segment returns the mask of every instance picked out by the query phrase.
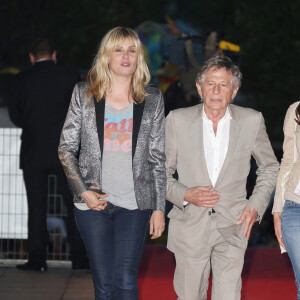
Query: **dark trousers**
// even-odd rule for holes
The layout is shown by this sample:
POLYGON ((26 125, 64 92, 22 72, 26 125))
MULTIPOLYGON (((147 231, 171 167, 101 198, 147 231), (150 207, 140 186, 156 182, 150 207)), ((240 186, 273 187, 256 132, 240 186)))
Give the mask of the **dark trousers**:
POLYGON ((28 240, 27 245, 28 257, 28 261, 39 264, 46 261, 46 254, 48 242, 47 221, 46 223, 47 211, 48 176, 48 174, 55 174, 57 177, 57 193, 62 195, 65 206, 67 209, 68 216, 66 224, 68 237, 68 241, 70 245, 71 257, 73 264, 79 265, 87 262, 86 251, 77 228, 74 217, 74 206, 71 194, 68 188, 66 177, 61 166, 57 165, 55 168, 33 164, 25 161, 23 164, 23 173, 27 195, 28 205, 28 240))
POLYGON ((138 210, 128 210, 108 203, 107 207, 103 211, 87 210, 80 210, 75 207, 75 216, 78 227, 86 247, 92 271, 96 300, 138 300, 138 286, 137 282, 139 267, 148 227, 150 212, 149 210, 142 211, 138 210))

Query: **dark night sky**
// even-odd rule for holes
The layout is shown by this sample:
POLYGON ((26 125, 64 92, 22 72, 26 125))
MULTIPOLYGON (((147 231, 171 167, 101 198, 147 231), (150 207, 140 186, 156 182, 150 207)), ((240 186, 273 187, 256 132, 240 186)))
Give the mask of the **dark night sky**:
POLYGON ((0 4, 0 18, 1 22, 0 31, 1 40, 0 49, 0 66, 29 66, 27 46, 32 39, 38 35, 47 35, 53 38, 57 44, 59 62, 77 68, 88 69, 103 34, 110 28, 121 25, 133 28, 147 20, 165 23, 165 14, 169 14, 174 20, 178 18, 189 23, 203 33, 212 30, 224 31, 226 40, 233 41, 241 46, 241 68, 244 76, 243 89, 252 95, 257 109, 263 112, 265 117, 268 131, 273 139, 282 140, 282 125, 285 112, 289 104, 300 99, 300 93, 298 88, 300 75, 299 67, 300 41, 299 35, 300 21, 300 1, 282 0, 251 1, 245 0, 204 0, 200 1, 136 0, 129 1, 123 0, 66 0, 62 1, 54 0, 2 0, 0 4))

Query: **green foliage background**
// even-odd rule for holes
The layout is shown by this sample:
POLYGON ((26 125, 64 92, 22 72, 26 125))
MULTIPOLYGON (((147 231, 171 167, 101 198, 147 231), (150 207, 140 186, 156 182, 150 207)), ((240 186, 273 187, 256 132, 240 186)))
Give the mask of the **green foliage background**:
POLYGON ((289 104, 300 99, 300 38, 299 34, 300 22, 300 0, 213 0, 185 0, 172 1, 168 0, 71 0, 1 0, 0 5, 0 65, 28 65, 27 45, 35 36, 47 34, 55 40, 58 51, 58 60, 63 64, 82 69, 89 69, 98 45, 104 33, 110 28, 120 25, 134 27, 147 20, 165 23, 164 15, 168 14, 174 19, 179 18, 204 32, 211 30, 222 30, 226 33, 224 38, 241 46, 241 68, 244 76, 243 85, 243 90, 253 95, 257 109, 263 112, 265 117, 268 131, 273 140, 281 140, 283 119, 289 104))

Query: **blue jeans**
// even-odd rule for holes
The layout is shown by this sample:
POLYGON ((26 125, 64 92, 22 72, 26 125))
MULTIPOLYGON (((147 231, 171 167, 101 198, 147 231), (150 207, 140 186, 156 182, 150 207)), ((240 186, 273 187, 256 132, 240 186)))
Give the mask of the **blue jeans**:
POLYGON ((130 210, 108 203, 107 207, 103 211, 87 210, 80 210, 75 207, 75 217, 79 231, 86 247, 92 272, 95 292, 95 300, 138 300, 138 286, 137 281, 140 262, 147 232, 150 214, 150 210, 130 210))
POLYGON ((288 254, 292 263, 295 276, 295 280, 298 291, 297 294, 297 300, 300 300, 300 204, 296 203, 292 201, 286 200, 284 206, 282 214, 282 227, 283 241, 286 248, 288 254))

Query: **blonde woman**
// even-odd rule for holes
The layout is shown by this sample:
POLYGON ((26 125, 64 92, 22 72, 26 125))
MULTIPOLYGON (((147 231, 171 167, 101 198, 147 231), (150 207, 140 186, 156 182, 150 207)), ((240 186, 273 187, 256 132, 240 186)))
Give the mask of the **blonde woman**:
POLYGON ((277 181, 276 191, 273 208, 274 227, 276 236, 283 252, 286 250, 292 263, 296 281, 296 285, 298 290, 297 295, 297 299, 300 300, 300 216, 300 133, 300 102, 296 102, 290 106, 286 114, 284 125, 284 133, 283 156, 277 181))
POLYGON ((59 156, 74 196, 76 221, 87 250, 92 271, 96 299, 104 299, 133 300, 138 299, 138 290, 137 281, 139 265, 148 228, 152 239, 161 236, 165 226, 164 210, 166 185, 164 143, 165 120, 163 99, 160 91, 148 85, 150 78, 148 67, 145 62, 142 45, 136 33, 128 28, 118 27, 109 31, 103 38, 86 83, 80 83, 75 86, 68 114, 62 131, 59 149, 59 156))

